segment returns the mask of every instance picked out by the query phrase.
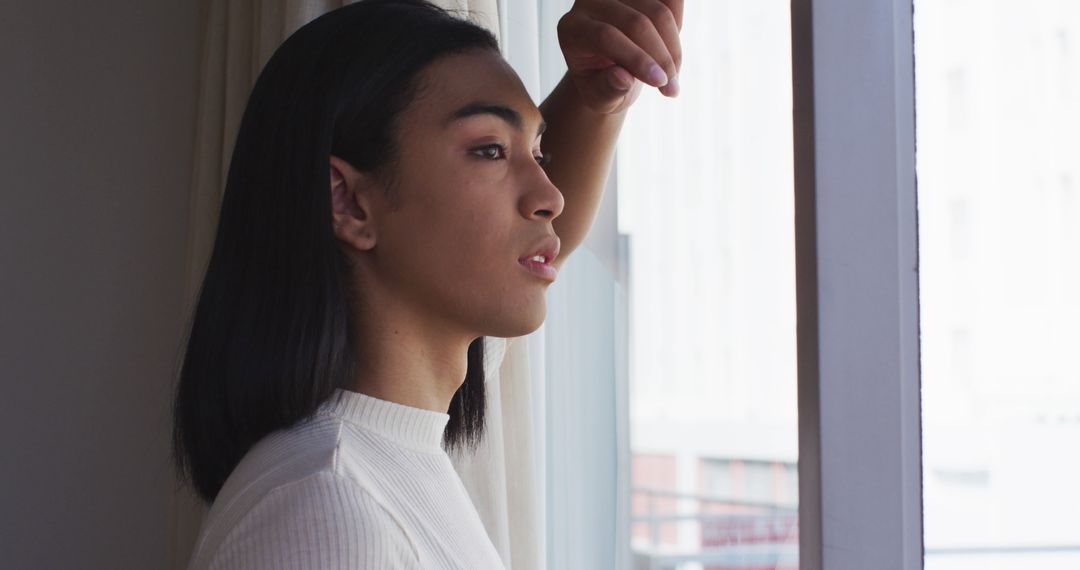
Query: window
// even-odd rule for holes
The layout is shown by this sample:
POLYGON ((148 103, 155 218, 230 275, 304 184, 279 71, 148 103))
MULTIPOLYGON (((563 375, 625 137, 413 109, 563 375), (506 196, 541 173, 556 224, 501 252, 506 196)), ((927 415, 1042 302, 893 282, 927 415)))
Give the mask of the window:
POLYGON ((628 116, 620 137, 617 161, 618 227, 628 245, 629 359, 631 546, 637 564, 647 568, 748 570, 760 568, 791 569, 798 568, 796 353, 792 158, 790 9, 788 0, 712 0, 687 4, 681 37, 684 48, 680 96, 672 100, 647 87, 628 116))
POLYGON ((1077 289, 1080 214, 1076 211, 1071 181, 1080 176, 1080 104, 1069 94, 1080 60, 1069 42, 1080 35, 1080 4, 1073 2, 1024 2, 1017 0, 915 0, 915 21, 921 324, 923 350, 925 569, 1016 568, 1059 570, 1080 568, 1080 528, 1075 519, 1080 497, 1080 371, 1075 355, 1080 347, 1080 299, 1077 289))
MULTIPOLYGON (((547 554, 549 568, 696 568, 752 565, 813 570, 914 569, 922 566, 918 303, 911 3, 899 0, 797 0, 793 2, 689 2, 683 42, 697 21, 722 43, 710 52, 686 50, 712 59, 708 74, 730 73, 739 80, 697 90, 710 99, 699 114, 668 122, 668 132, 698 133, 673 161, 696 158, 645 190, 683 189, 661 214, 686 217, 707 206, 714 222, 711 229, 677 224, 666 237, 687 245, 655 258, 654 274, 683 270, 707 251, 712 262, 695 267, 713 278, 666 285, 685 302, 692 294, 704 297, 695 310, 664 310, 654 304, 631 309, 631 297, 642 292, 641 268, 631 265, 659 241, 641 239, 640 218, 659 215, 652 201, 633 202, 631 185, 642 182, 622 170, 628 160, 653 164, 683 138, 665 136, 635 159, 622 147, 590 238, 550 289, 546 337, 547 554), (738 470, 755 461, 773 463, 777 491, 774 505, 711 496, 703 483, 737 486, 738 470), (660 340, 643 352, 631 350, 648 314, 670 319, 672 334, 722 335, 723 342, 711 345, 660 340), (790 135, 791 162, 770 164, 773 181, 756 194, 737 194, 737 190, 767 178, 751 161, 777 142, 777 133, 790 135), (784 243, 794 244, 795 306, 790 305, 790 279, 754 280, 774 268, 792 267, 778 260, 784 243), (792 364, 787 343, 756 352, 764 339, 776 339, 794 314, 798 351, 792 364), (684 374, 692 365, 709 369, 708 393, 693 393, 696 377, 684 374), (671 378, 659 388, 644 383, 639 371, 650 366, 671 378), (752 256, 733 248, 754 242, 772 255, 752 256), (661 351, 680 351, 668 370, 656 364, 661 351), (628 392, 667 400, 633 407, 628 392), (713 185, 696 190, 686 176, 708 176, 713 185), (644 463, 650 465, 649 481, 630 482, 644 463), (740 111, 771 105, 775 113, 750 116, 740 111), (651 503, 654 511, 643 522, 634 511, 651 503), (783 377, 798 370, 798 392, 783 377), (754 68, 745 62, 789 55, 754 68), (740 541, 749 536, 766 537, 766 544, 740 541), (789 29, 764 15, 790 19, 789 29), (736 51, 740 41, 760 51, 736 51), (703 144, 715 145, 710 154, 696 151, 703 144), (744 382, 748 369, 761 383, 744 382), (758 293, 773 304, 751 302, 758 293), (693 414, 706 423, 694 430, 693 414), (650 488, 665 480, 668 490, 650 488), (787 225, 769 225, 787 216, 787 225)), ((685 67, 680 98, 666 102, 676 114, 695 91, 685 67)), ((556 45, 541 52, 542 69, 557 70, 562 62, 556 45)), ((564 6, 540 5, 545 28, 551 31, 564 6)), ((630 117, 648 122, 647 90, 630 117)), ((969 251, 980 245, 973 227, 969 251)), ((559 76, 548 72, 546 86, 559 76)))

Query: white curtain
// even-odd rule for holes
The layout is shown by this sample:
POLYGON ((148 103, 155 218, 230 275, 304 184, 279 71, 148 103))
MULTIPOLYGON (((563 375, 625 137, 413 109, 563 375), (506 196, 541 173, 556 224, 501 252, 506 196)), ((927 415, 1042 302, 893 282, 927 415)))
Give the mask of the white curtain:
MULTIPOLYGON (((466 457, 451 456, 495 545, 509 570, 538 570, 546 568, 545 556, 543 411, 544 393, 544 326, 526 337, 505 342, 500 339, 489 339, 485 347, 488 353, 486 397, 489 403, 485 439, 476 453, 466 457)), ((542 101, 541 82, 537 0, 498 0, 497 10, 500 45, 504 57, 517 73, 536 104, 542 101)))
MULTIPOLYGON (((472 457, 451 457, 507 569, 528 570, 545 568, 544 409, 544 326, 538 332, 509 342, 487 338, 485 365, 487 376, 487 433, 480 448, 472 457)), ((203 0, 201 13, 202 25, 201 74, 190 204, 186 298, 189 314, 209 257, 235 135, 252 85, 269 56, 293 31, 321 14, 352 2, 337 0, 203 0)), ((471 19, 491 30, 499 39, 503 54, 521 77, 537 104, 541 101, 540 41, 537 32, 538 0, 432 0, 441 7, 462 10, 471 19)), ((172 493, 170 508, 170 557, 173 569, 185 569, 206 510, 187 488, 172 493)), ((545 77, 544 85, 549 91, 554 82, 545 77)))

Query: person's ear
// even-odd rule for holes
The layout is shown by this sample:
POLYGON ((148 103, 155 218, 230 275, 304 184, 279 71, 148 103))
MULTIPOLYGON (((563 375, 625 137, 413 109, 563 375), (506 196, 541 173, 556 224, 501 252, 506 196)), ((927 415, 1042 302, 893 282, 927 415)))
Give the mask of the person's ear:
POLYGON ((373 214, 374 198, 377 191, 374 178, 366 173, 359 171, 346 161, 332 154, 329 158, 332 225, 335 236, 340 240, 361 251, 368 250, 374 247, 376 240, 376 231, 373 214))

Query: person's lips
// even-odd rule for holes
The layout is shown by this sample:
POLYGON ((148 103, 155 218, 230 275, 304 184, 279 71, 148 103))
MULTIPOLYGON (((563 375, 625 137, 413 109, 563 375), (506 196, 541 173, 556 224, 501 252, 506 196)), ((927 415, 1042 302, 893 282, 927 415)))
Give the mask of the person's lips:
POLYGON ((560 241, 558 237, 554 236, 548 236, 530 250, 530 253, 518 259, 519 264, 534 274, 547 280, 554 281, 557 276, 558 270, 550 264, 558 256, 560 245, 560 241))

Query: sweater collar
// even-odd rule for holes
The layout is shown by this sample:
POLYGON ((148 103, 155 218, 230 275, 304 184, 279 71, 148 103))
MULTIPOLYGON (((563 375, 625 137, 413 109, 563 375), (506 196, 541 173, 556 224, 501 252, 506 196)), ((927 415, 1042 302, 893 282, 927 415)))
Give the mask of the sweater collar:
POLYGON ((449 414, 405 405, 373 397, 363 393, 337 388, 333 396, 320 406, 320 411, 332 414, 368 430, 374 432, 410 448, 431 452, 443 451, 442 440, 444 432, 450 418, 449 414))

